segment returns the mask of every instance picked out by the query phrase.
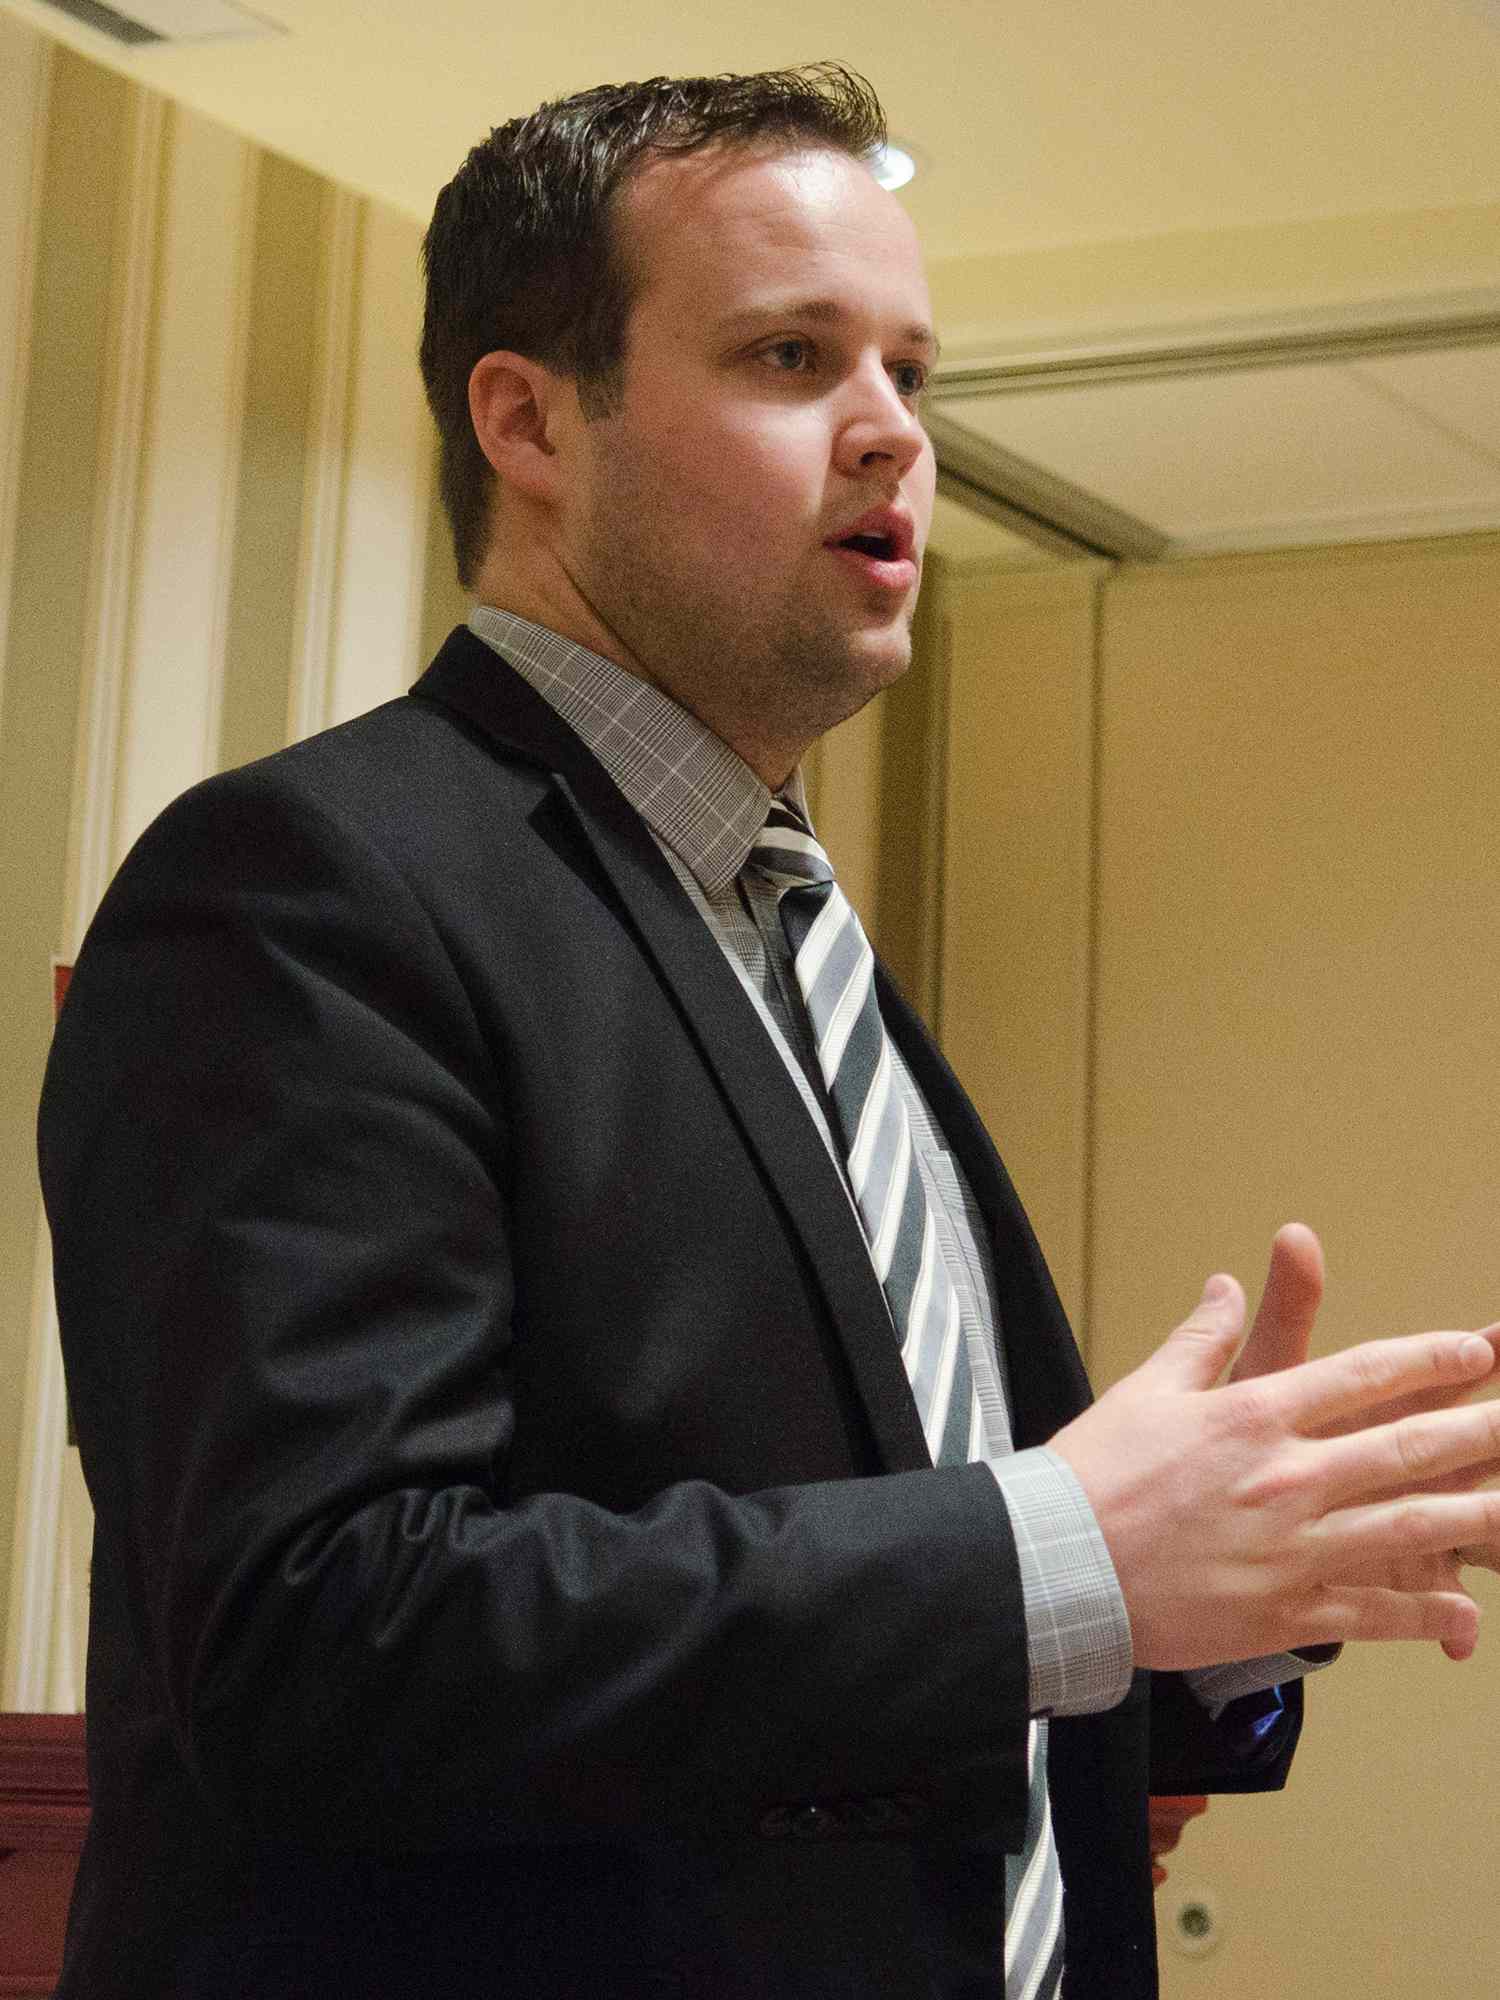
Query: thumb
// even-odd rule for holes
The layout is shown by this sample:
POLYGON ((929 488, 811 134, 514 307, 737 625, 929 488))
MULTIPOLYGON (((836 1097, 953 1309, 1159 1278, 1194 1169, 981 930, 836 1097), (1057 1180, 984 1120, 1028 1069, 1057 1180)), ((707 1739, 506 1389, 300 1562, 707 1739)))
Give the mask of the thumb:
POLYGON ((1184 1390, 1212 1388, 1237 1353, 1244 1326, 1245 1298, 1239 1282, 1229 1274, 1220 1273, 1209 1277, 1197 1306, 1156 1351, 1147 1366, 1169 1378, 1173 1387, 1184 1390))

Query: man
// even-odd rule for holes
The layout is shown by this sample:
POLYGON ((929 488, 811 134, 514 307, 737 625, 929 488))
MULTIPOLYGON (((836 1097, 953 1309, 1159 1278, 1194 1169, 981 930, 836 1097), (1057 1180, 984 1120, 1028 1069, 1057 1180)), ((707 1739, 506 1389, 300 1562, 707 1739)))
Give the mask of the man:
POLYGON ((64 1995, 712 1996, 1147 1995, 1155 1991, 1144 1815, 1147 1769, 1162 1790, 1279 1784, 1297 1731, 1299 1647, 1404 1634, 1471 1651, 1475 1622, 1452 1552, 1493 1541, 1495 1504, 1468 1489, 1500 1459, 1494 1418, 1465 1402, 1497 1339, 1435 1334, 1303 1362, 1320 1281, 1315 1240, 1284 1230, 1237 1382, 1215 1387, 1240 1342, 1242 1295, 1221 1278, 1154 1360, 1093 1407, 1033 1238, 973 1112, 918 1024, 868 961, 804 818, 795 767, 807 745, 903 672, 934 476, 918 408, 935 347, 913 231, 866 170, 880 114, 857 79, 831 70, 596 90, 493 133, 438 201, 423 352, 461 573, 481 604, 405 701, 188 795, 146 835, 106 900, 74 979, 45 1093, 42 1150, 72 1397, 98 1521, 89 1692, 94 1819, 73 1917, 64 1995))

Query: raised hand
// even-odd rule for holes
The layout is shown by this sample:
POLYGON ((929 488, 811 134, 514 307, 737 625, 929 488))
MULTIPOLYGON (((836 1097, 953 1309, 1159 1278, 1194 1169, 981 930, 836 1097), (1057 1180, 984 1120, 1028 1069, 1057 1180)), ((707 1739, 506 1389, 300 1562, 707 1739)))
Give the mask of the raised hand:
POLYGON ((1244 1295, 1234 1278, 1212 1278, 1197 1308, 1152 1357, 1050 1441, 1079 1478, 1100 1522, 1129 1611, 1137 1664, 1181 1668, 1356 1638, 1428 1638, 1463 1658, 1477 1640, 1478 1610, 1459 1582, 1453 1551, 1500 1546, 1500 1495, 1473 1490, 1500 1470, 1500 1405, 1464 1401, 1495 1367, 1500 1325, 1479 1334, 1444 1332, 1371 1342, 1314 1362, 1303 1359, 1322 1286, 1321 1256, 1312 1233, 1295 1224, 1278 1234, 1262 1308, 1239 1360, 1244 1295))

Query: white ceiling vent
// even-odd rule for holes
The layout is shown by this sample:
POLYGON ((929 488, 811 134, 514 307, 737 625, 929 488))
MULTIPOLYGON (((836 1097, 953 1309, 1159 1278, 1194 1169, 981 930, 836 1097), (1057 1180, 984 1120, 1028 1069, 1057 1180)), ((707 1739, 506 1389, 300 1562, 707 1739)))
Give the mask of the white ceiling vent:
POLYGON ((285 32, 280 25, 227 0, 130 0, 122 7, 101 4, 101 0, 46 0, 48 4, 77 21, 128 45, 268 36, 285 32))

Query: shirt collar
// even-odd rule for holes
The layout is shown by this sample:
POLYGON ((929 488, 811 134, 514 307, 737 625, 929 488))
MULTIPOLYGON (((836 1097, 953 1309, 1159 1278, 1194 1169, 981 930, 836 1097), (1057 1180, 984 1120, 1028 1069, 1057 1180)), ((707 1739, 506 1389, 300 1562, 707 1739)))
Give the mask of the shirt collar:
MULTIPOLYGON (((720 892, 739 875, 766 819, 773 794, 734 751, 667 693, 601 656, 515 614, 481 604, 469 615, 469 629, 504 658, 581 738, 659 839, 678 856, 709 896, 720 892)), ((807 815, 800 771, 785 786, 785 795, 807 815)))

